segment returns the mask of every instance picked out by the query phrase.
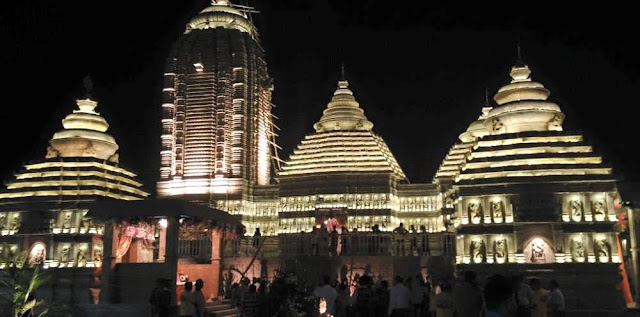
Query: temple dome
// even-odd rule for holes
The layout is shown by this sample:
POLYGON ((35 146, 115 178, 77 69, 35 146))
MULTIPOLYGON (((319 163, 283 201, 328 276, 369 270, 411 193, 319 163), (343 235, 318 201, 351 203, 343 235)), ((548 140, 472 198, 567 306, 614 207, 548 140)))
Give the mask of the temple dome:
POLYGON ((485 127, 484 123, 487 116, 492 107, 486 106, 488 107, 483 107, 482 112, 478 119, 470 124, 466 131, 459 135, 459 139, 463 142, 471 142, 486 135, 490 134, 490 131, 485 127))
POLYGON ((531 71, 527 65, 522 64, 512 67, 510 75, 512 79, 510 83, 500 88, 493 98, 499 106, 490 110, 484 123, 484 125, 491 134, 514 133, 529 131, 562 131, 562 123, 564 119, 564 115, 558 105, 547 100, 549 92, 542 84, 532 81, 530 77, 531 71))
POLYGON ((214 29, 220 27, 227 29, 235 29, 250 34, 253 38, 257 38, 258 33, 252 22, 250 21, 245 13, 231 6, 229 1, 220 0, 216 1, 214 0, 211 5, 203 10, 191 19, 187 24, 185 33, 189 33, 193 30, 214 29))
POLYGON ((348 81, 343 80, 338 82, 338 87, 322 116, 319 122, 314 125, 315 132, 324 132, 340 130, 353 131, 371 131, 374 124, 367 119, 355 98, 352 91, 348 87, 348 81))
POLYGON ((367 119, 348 86, 348 81, 340 81, 339 85, 319 122, 314 125, 316 132, 304 138, 278 173, 279 177, 330 174, 374 173, 389 174, 396 180, 406 180, 406 177, 390 150, 382 138, 371 131, 374 124, 367 119))
POLYGON ((53 149, 48 152, 48 157, 93 157, 106 160, 112 157, 119 148, 113 137, 106 133, 109 126, 105 119, 98 114, 95 110, 97 102, 90 99, 76 100, 79 109, 74 111, 62 120, 63 130, 56 133, 50 141, 51 146, 53 149))

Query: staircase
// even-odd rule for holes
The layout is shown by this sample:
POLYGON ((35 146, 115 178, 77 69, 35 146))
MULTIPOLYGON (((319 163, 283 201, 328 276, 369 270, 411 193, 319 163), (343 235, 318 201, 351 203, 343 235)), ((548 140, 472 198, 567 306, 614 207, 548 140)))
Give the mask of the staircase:
POLYGON ((237 308, 232 306, 231 300, 226 299, 219 301, 207 302, 206 309, 208 316, 217 317, 233 317, 237 316, 238 312, 237 308))

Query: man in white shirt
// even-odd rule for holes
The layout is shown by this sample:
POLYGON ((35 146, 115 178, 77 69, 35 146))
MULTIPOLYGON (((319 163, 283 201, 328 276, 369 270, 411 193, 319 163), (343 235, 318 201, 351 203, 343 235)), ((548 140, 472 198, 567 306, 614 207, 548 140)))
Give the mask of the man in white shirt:
POLYGON ((410 292, 408 288, 403 285, 403 278, 400 276, 396 276, 394 281, 394 285, 390 291, 390 297, 388 311, 389 316, 395 317, 398 316, 410 316, 411 311, 410 300, 410 292))
POLYGON ((551 280, 549 283, 549 288, 551 291, 549 300, 548 305, 548 312, 549 316, 564 316, 566 308, 564 296, 562 292, 560 291, 558 282, 555 280, 551 280))
POLYGON ((338 294, 336 290, 331 286, 331 282, 330 277, 325 275, 323 278, 323 285, 319 287, 314 291, 314 295, 319 298, 323 298, 326 302, 326 313, 331 315, 335 315, 335 302, 338 294))

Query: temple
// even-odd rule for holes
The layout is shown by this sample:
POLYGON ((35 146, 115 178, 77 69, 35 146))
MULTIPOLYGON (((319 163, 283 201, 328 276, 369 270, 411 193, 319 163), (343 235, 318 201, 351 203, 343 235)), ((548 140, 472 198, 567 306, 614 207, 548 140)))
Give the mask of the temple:
MULTIPOLYGON (((394 155, 365 114, 367 105, 361 105, 343 75, 313 129, 285 160, 279 160, 271 98, 273 87, 257 31, 249 16, 254 9, 218 0, 194 16, 171 50, 165 66, 162 105, 160 168, 156 201, 126 203, 149 198, 134 173, 120 166, 115 139, 107 133, 108 124, 95 110, 97 103, 91 96, 77 100, 78 109, 63 120, 63 129, 53 135, 45 158, 26 164, 0 193, 0 241, 13 250, 29 250, 31 264, 52 268, 101 267, 104 244, 109 268, 103 276, 109 284, 104 300, 113 302, 146 301, 132 281, 123 281, 127 274, 171 274, 170 281, 179 287, 186 277, 207 279, 207 298, 217 299, 242 277, 270 278, 278 268, 288 267, 305 277, 329 274, 341 280, 363 273, 390 280, 397 274, 438 274, 437 270, 470 269, 487 275, 495 272, 554 277, 565 287, 569 307, 620 307, 622 297, 616 284, 631 242, 619 238, 623 209, 612 168, 580 133, 563 130, 564 115, 559 105, 549 100, 550 91, 532 79, 532 70, 519 58, 510 71, 510 81, 482 106, 478 119, 462 132, 429 183, 410 183, 394 155), (571 286, 571 279, 579 275, 581 282, 571 286), (589 299, 601 297, 607 305, 589 299)), ((148 276, 138 280, 150 284, 148 276)))
POLYGON ((109 125, 104 118, 95 111, 98 103, 88 95, 83 99, 76 100, 77 109, 62 120, 63 129, 52 136, 45 158, 28 162, 16 175, 14 179, 6 182, 6 189, 0 190, 0 227, 2 247, 6 246, 14 250, 29 250, 31 264, 43 264, 47 268, 86 267, 100 267, 102 262, 103 246, 101 237, 104 229, 103 223, 95 222, 86 216, 91 204, 97 200, 142 200, 150 195, 142 189, 142 185, 136 178, 136 174, 120 165, 117 152, 118 146, 114 139, 107 131, 109 125))

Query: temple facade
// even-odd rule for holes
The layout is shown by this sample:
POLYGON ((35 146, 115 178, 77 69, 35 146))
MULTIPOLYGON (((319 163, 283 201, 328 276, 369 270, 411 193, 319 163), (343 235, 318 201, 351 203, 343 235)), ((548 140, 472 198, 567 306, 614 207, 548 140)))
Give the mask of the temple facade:
POLYGON ((497 105, 484 107, 481 115, 460 137, 460 142, 451 149, 436 175, 435 180, 445 192, 446 200, 453 204, 453 212, 458 235, 456 263, 596 263, 621 262, 618 254, 614 225, 618 219, 615 209, 621 207, 611 167, 603 164, 602 158, 580 134, 562 130, 564 115, 558 105, 547 100, 549 92, 542 84, 532 81, 530 67, 519 61, 511 70, 511 82, 500 88, 493 98, 497 105))
POLYGON ((62 120, 63 129, 53 135, 45 157, 28 163, 17 173, 13 179, 6 182, 6 188, 0 190, 0 248, 7 246, 13 251, 29 251, 29 264, 38 264, 48 268, 83 267, 101 267, 103 250, 102 236, 104 225, 85 216, 91 204, 97 200, 142 200, 150 195, 143 189, 134 172, 120 166, 117 143, 107 131, 109 124, 95 110, 97 103, 88 96, 77 101, 77 109, 62 120))

